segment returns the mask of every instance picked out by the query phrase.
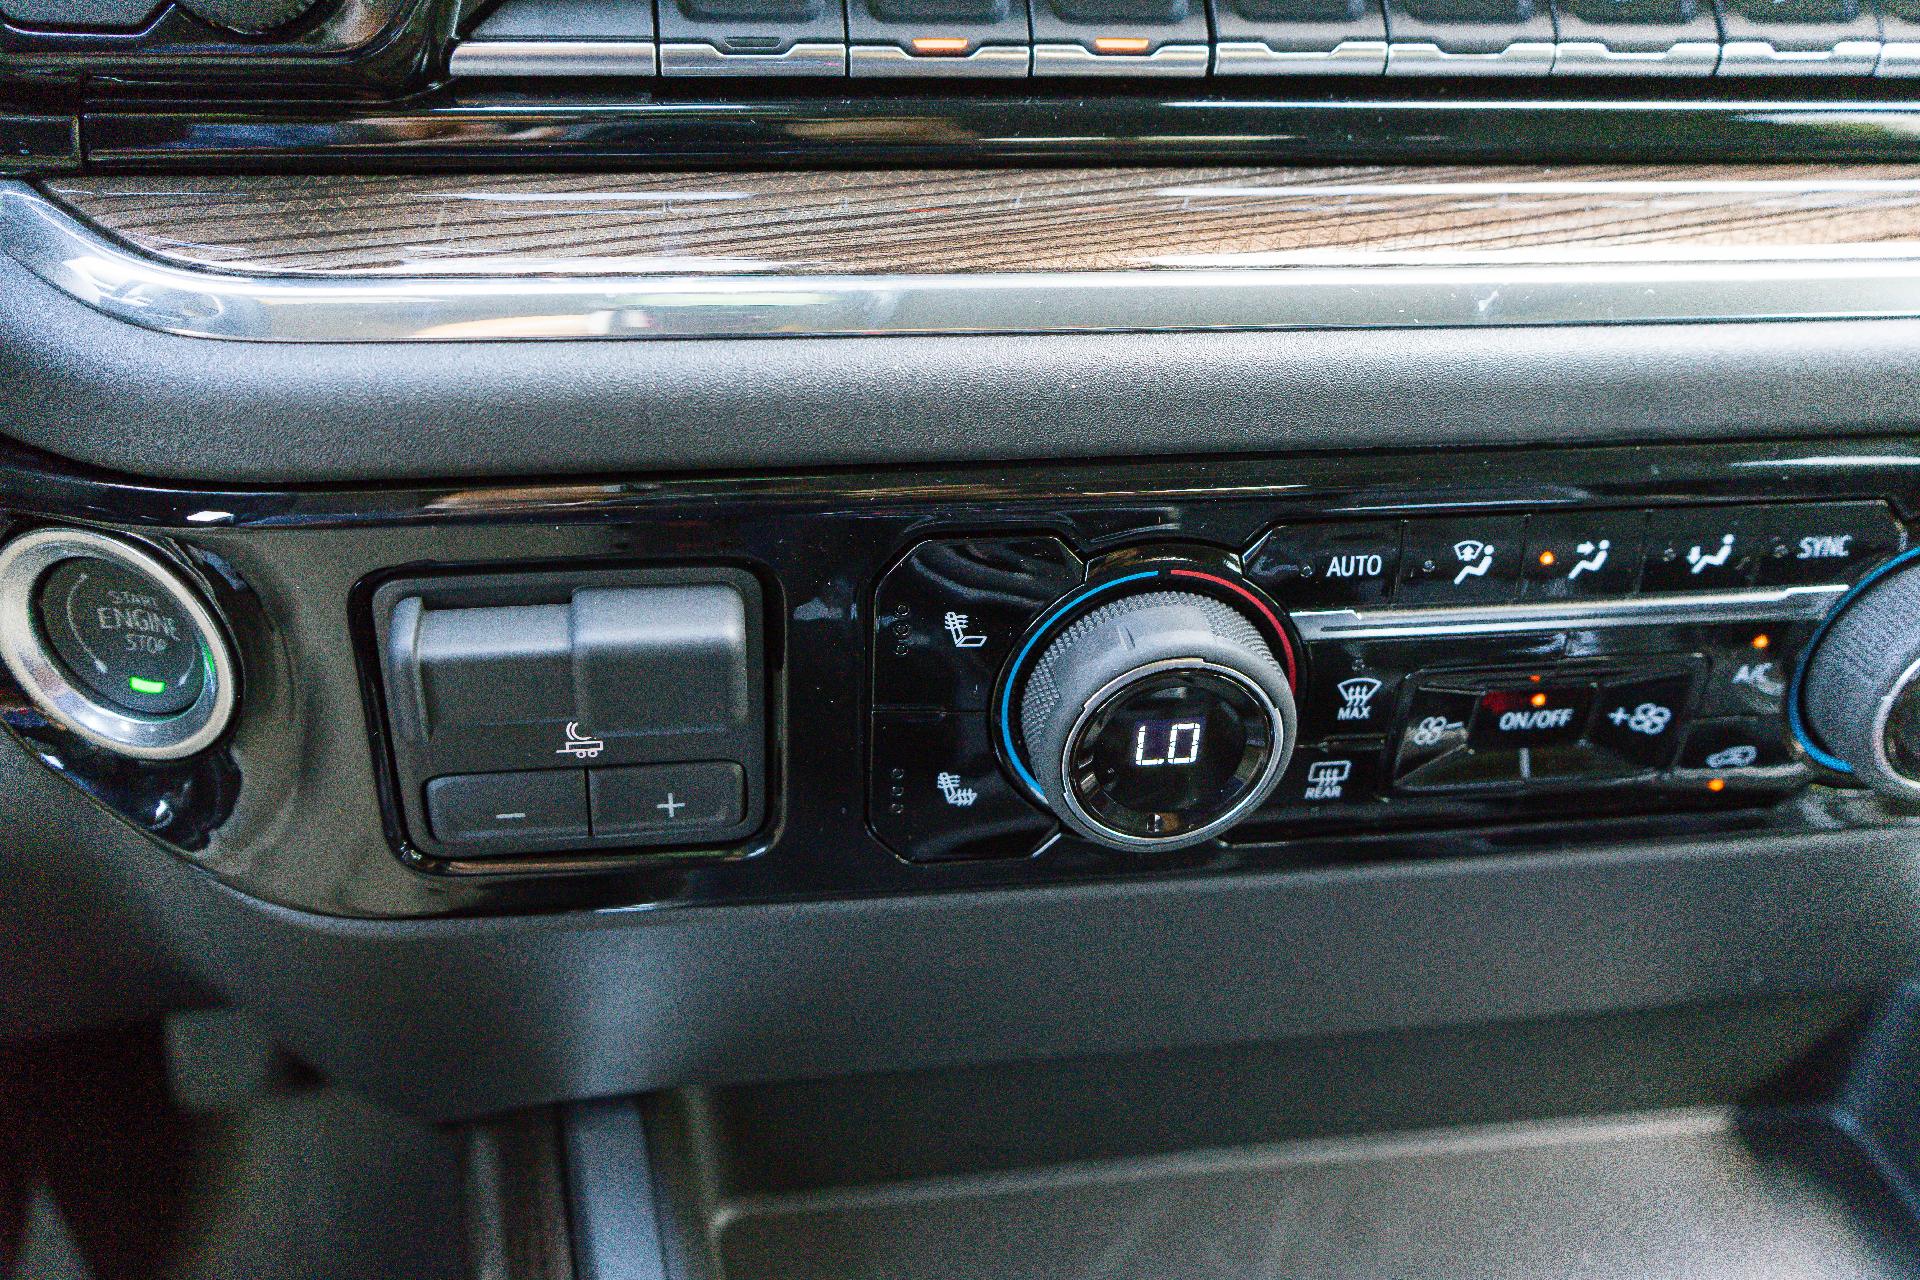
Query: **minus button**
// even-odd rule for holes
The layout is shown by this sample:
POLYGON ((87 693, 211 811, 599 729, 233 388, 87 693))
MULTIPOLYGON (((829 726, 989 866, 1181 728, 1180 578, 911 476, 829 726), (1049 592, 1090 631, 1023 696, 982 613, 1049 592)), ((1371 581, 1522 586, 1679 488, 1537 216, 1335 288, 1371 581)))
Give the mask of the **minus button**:
POLYGON ((426 785, 427 810, 434 839, 444 844, 475 846, 457 851, 463 855, 491 852, 486 846, 498 843, 502 853, 534 851, 542 840, 560 844, 588 836, 586 776, 582 769, 545 770, 447 776, 434 779, 426 785))

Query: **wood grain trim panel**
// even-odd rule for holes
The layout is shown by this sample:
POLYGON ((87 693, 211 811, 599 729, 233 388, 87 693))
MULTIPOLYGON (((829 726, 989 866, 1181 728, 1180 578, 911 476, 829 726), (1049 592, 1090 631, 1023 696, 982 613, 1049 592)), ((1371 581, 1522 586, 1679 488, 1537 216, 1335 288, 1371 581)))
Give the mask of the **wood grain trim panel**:
POLYGON ((1675 165, 1653 166, 1244 167, 405 176, 81 176, 49 180, 45 192, 103 230, 150 254, 185 265, 246 274, 536 275, 541 274, 841 274, 1057 272, 1395 262, 1564 262, 1920 257, 1920 165, 1675 165))

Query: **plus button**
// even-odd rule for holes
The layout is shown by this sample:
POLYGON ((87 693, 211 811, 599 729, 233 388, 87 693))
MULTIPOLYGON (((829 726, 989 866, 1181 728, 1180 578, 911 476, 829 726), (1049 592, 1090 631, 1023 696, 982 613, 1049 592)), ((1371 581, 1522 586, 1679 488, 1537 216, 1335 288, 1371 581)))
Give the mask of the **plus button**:
POLYGON ((678 809, 686 807, 687 802, 677 801, 674 795, 671 791, 667 793, 665 801, 656 805, 657 809, 664 811, 670 820, 677 818, 678 809))

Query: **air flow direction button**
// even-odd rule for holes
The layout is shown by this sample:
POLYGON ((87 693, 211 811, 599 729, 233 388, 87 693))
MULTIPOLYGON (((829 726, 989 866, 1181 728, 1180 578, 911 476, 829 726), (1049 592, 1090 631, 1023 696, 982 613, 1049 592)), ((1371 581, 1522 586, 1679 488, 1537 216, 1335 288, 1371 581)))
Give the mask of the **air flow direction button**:
POLYGON ((1520 567, 1526 539, 1525 517, 1485 516, 1408 522, 1405 532, 1401 581, 1397 597, 1398 603, 1436 606, 1508 603, 1519 594, 1520 567))

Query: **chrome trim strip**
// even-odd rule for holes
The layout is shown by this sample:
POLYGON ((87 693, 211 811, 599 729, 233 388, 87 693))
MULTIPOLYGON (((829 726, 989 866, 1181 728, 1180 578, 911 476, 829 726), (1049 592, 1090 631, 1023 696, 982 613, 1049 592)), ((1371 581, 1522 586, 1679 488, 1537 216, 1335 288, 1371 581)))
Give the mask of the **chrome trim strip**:
POLYGON ((654 76, 659 74, 655 43, 648 40, 606 41, 467 40, 454 48, 448 66, 453 77, 499 76, 654 76))
POLYGON ((744 76, 809 76, 842 77, 847 76, 847 47, 842 43, 799 41, 782 53, 727 53, 709 44, 698 42, 663 42, 659 46, 660 74, 670 77, 744 76))
POLYGON ((1721 76, 1874 75, 1882 55, 1882 46, 1879 40, 1843 40, 1826 49, 1802 50, 1781 50, 1767 40, 1728 40, 1723 43, 1719 71, 1721 76))
POLYGON ((1178 43, 1165 44, 1147 54, 1097 54, 1078 44, 1035 43, 1032 53, 1032 76, 1037 77, 1073 76, 1123 76, 1204 77, 1213 58, 1210 45, 1178 43))
POLYGON ((1663 49, 1616 50, 1601 41, 1562 41, 1556 44, 1552 75, 1612 76, 1708 77, 1714 75, 1721 59, 1721 45, 1716 41, 1681 41, 1663 49))
POLYGON ((1027 45, 983 45, 961 56, 913 55, 896 45, 876 45, 856 44, 849 48, 849 73, 852 78, 1025 78, 1030 72, 1031 50, 1027 45))
POLYGON ((1910 41, 1887 41, 1882 44, 1879 60, 1873 73, 1876 77, 1891 78, 1905 78, 1920 76, 1920 42, 1910 41))
POLYGON ((1084 272, 850 276, 626 274, 493 276, 250 276, 174 266, 111 241, 24 183, 0 181, 0 250, 55 287, 106 315, 153 330, 201 338, 293 342, 340 342, 1246 330, 1297 328, 1403 328, 1920 317, 1920 254, 1713 261, 1674 256, 1583 262, 1374 263, 1084 272))
POLYGON ((1215 43, 1212 72, 1217 75, 1380 75, 1386 70, 1387 45, 1384 40, 1344 40, 1329 50, 1277 50, 1260 41, 1227 40, 1215 43))
POLYGON ((1589 629, 1629 625, 1696 624, 1741 621, 1791 621, 1820 619, 1849 586, 1842 584, 1686 595, 1660 595, 1607 600, 1413 609, 1296 611, 1290 616, 1303 641, 1412 638, 1589 629))
POLYGON ((1501 50, 1482 53, 1461 53, 1448 51, 1431 42, 1389 42, 1386 74, 1390 76, 1545 76, 1550 74, 1555 60, 1555 44, 1551 41, 1515 41, 1501 50))

